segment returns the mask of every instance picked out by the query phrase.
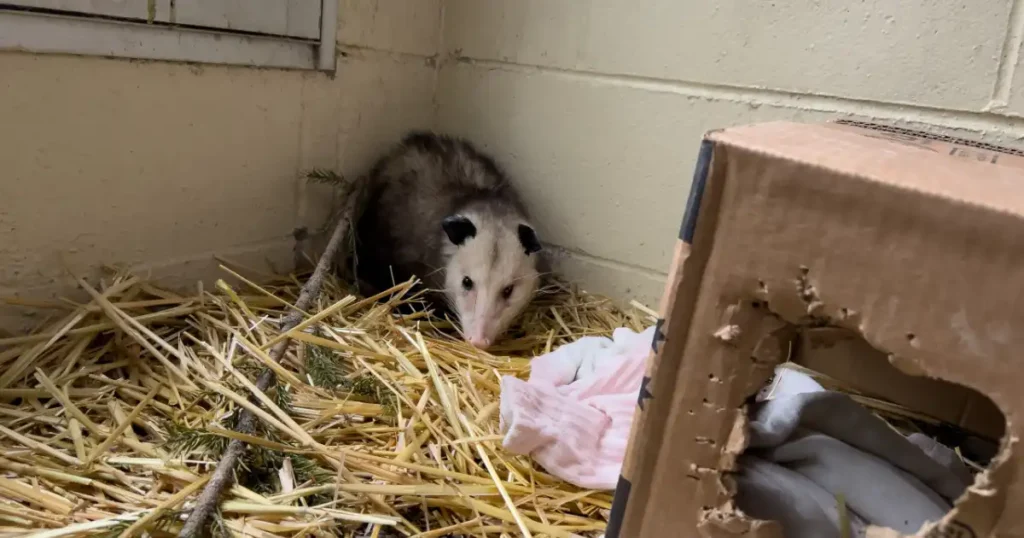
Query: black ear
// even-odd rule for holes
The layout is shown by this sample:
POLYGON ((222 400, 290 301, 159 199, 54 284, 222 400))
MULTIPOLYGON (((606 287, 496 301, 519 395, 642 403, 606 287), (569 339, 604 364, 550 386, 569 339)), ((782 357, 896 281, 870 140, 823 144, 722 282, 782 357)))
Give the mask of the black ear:
POLYGON ((466 217, 459 215, 453 215, 443 219, 442 226, 450 241, 456 245, 462 245, 466 240, 475 236, 477 232, 475 225, 466 217))
POLYGON ((523 224, 518 225, 518 236, 521 243, 524 248, 527 255, 532 254, 541 250, 541 245, 533 228, 523 224))

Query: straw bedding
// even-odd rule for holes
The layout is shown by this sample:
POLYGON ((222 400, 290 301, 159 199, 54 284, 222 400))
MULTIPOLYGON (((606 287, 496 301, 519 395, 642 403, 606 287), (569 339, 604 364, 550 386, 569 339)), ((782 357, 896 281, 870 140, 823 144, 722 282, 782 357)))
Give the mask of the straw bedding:
POLYGON ((281 536, 594 536, 605 528, 612 494, 580 490, 544 473, 528 459, 502 451, 497 412, 500 375, 528 375, 529 358, 584 335, 606 335, 621 325, 642 331, 654 318, 638 304, 627 312, 614 308, 608 300, 565 288, 542 294, 504 343, 485 354, 461 342, 450 324, 424 313, 400 314, 399 305, 416 301, 407 282, 378 297, 358 298, 339 281, 326 280, 315 305, 289 334, 295 341, 280 366, 273 363, 267 351, 281 339, 276 322, 293 309, 302 281, 293 277, 260 287, 225 266, 238 285, 218 282, 217 289, 180 296, 127 273, 112 273, 96 287, 80 280, 92 301, 21 304, 50 311, 49 321, 27 336, 0 338, 0 537, 37 532, 41 536, 176 535, 187 512, 234 433, 233 424, 243 406, 253 409, 261 420, 257 435, 240 437, 251 445, 236 473, 239 482, 224 496, 210 530, 214 535, 281 536), (263 395, 253 383, 264 367, 276 369, 278 385, 263 395))
MULTIPOLYGON (((627 310, 616 309, 609 300, 562 286, 542 293, 503 342, 485 354, 463 343, 450 322, 402 308, 418 301, 407 282, 375 297, 359 298, 339 280, 328 278, 300 324, 286 334, 295 341, 279 365, 268 351, 285 337, 278 330, 280 320, 293 311, 303 282, 294 276, 259 286, 229 267, 222 267, 237 285, 218 282, 216 290, 180 295, 131 274, 113 271, 95 287, 79 279, 91 301, 39 303, 7 298, 5 302, 49 312, 48 320, 26 336, 0 338, 0 536, 175 536, 231 439, 240 439, 251 446, 236 470, 237 484, 226 493, 208 530, 213 536, 294 537, 596 536, 606 527, 612 493, 580 490, 545 473, 527 458, 502 451, 498 414, 500 375, 528 376, 530 358, 585 335, 607 335, 620 326, 640 331, 654 322, 654 313, 635 303, 627 310), (260 428, 253 436, 232 431, 243 407, 257 414, 260 428), (278 384, 264 394, 255 387, 256 377, 268 366, 277 373, 278 384)), ((927 431, 957 447, 962 436, 939 422, 894 404, 854 393, 838 381, 807 371, 828 389, 847 392, 902 431, 927 431)), ((988 462, 966 460, 976 472, 988 462)))

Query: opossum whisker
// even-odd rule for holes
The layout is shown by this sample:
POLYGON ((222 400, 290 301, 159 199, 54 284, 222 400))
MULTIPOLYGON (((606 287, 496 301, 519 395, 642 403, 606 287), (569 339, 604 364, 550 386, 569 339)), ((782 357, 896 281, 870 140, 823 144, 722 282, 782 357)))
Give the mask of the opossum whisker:
POLYGON ((427 273, 421 278, 425 279, 428 278, 434 275, 444 271, 446 269, 443 267, 438 267, 427 273))
MULTIPOLYGON (((459 317, 456 313, 455 317, 457 322, 452 324, 455 330, 461 339, 465 340, 465 334, 461 326, 461 320, 458 320, 459 317)), ((451 320, 448 321, 451 322, 451 320)))
POLYGON ((458 321, 462 321, 454 300, 444 289, 434 288, 424 288, 423 293, 433 293, 440 297, 443 302, 447 305, 449 312, 455 316, 458 321))

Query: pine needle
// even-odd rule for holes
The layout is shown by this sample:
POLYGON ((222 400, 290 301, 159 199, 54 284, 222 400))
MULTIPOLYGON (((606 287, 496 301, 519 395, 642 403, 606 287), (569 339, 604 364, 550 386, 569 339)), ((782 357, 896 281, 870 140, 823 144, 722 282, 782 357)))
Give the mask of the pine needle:
POLYGON ((847 506, 844 494, 837 494, 836 497, 838 513, 839 513, 840 538, 851 538, 852 533, 849 515, 847 506))
POLYGON ((206 430, 185 427, 171 422, 166 425, 167 431, 167 437, 163 445, 173 456, 181 456, 196 455, 218 457, 225 451, 230 440, 224 436, 213 434, 206 430))
POLYGON ((306 173, 307 182, 322 184, 341 188, 349 183, 343 176, 332 170, 320 169, 313 169, 306 173))
POLYGON ((332 389, 342 388, 351 385, 344 370, 341 366, 339 357, 333 351, 317 345, 308 345, 305 347, 306 353, 306 372, 311 382, 314 386, 332 389))
MULTIPOLYGON (((160 515, 152 522, 143 529, 152 535, 156 532, 165 532, 170 533, 174 527, 180 527, 180 523, 184 513, 181 511, 172 511, 160 515)), ((98 538, 119 538, 123 532, 133 525, 134 521, 123 521, 102 530, 102 532, 92 535, 98 538)))

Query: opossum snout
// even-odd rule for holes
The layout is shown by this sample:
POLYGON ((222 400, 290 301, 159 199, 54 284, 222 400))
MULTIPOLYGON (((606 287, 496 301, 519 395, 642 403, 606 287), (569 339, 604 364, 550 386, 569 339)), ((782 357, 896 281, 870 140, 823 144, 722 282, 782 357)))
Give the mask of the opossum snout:
POLYGON ((485 350, 493 344, 496 336, 492 335, 493 331, 489 330, 486 323, 482 323, 478 318, 464 328, 466 341, 475 347, 481 350, 485 350))
POLYGON ((479 336, 471 336, 467 337, 467 341, 472 345, 477 348, 481 350, 485 350, 492 345, 492 341, 490 338, 479 336))

